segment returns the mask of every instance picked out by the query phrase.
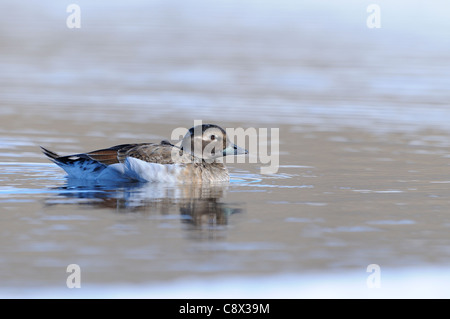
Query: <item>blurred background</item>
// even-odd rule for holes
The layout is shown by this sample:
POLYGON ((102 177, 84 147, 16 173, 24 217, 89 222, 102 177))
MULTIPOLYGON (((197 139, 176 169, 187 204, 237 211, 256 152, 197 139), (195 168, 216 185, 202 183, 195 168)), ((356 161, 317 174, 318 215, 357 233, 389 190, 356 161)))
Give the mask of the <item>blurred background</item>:
POLYGON ((3 296, 208 297, 344 297, 449 296, 449 289, 441 284, 448 276, 450 220, 447 213, 450 202, 448 163, 450 119, 450 3, 444 0, 419 1, 304 0, 206 0, 50 1, 0 0, 0 150, 1 256, 0 277, 3 296), (230 127, 280 128, 280 170, 276 175, 262 176, 259 172, 262 163, 230 165, 232 181, 229 189, 194 191, 153 187, 109 189, 68 184, 63 172, 50 163, 39 153, 38 144, 68 154, 132 142, 151 142, 169 138, 175 127, 192 127, 194 119, 230 127), (84 287, 75 293, 65 287, 66 265, 74 263, 81 264, 84 287), (202 212, 218 214, 215 225, 199 229, 192 205, 176 198, 200 199, 202 212), (366 289, 367 264, 381 265, 385 290, 366 289), (69 28, 67 7, 74 3, 80 7, 80 28, 69 28), (368 20, 374 12, 366 11, 371 4, 378 4, 380 28, 368 28, 368 20), (186 231, 186 215, 195 226, 186 231))
POLYGON ((5 15, 0 23, 1 59, 1 115, 10 115, 19 107, 43 125, 63 113, 73 122, 100 115, 97 121, 120 122, 126 109, 126 117, 134 122, 169 121, 175 117, 191 123, 193 119, 232 121, 241 120, 252 126, 261 123, 368 126, 372 125, 447 126, 449 91, 449 5, 444 1, 379 1, 381 29, 367 27, 369 1, 297 1, 293 0, 225 1, 128 1, 126 5, 104 1, 79 1, 81 28, 69 29, 66 24, 68 2, 41 1, 38 6, 28 1, 4 1, 0 2, 5 15))

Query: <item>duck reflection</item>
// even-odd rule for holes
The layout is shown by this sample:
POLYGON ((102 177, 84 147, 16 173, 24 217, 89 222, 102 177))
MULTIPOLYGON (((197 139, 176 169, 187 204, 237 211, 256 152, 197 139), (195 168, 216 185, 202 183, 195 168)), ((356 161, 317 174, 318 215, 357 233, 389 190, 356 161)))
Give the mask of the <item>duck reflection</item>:
POLYGON ((102 209, 111 209, 120 213, 140 213, 153 216, 164 215, 169 216, 178 214, 181 221, 196 228, 227 225, 229 216, 241 212, 241 208, 231 204, 222 202, 228 188, 228 183, 209 185, 167 185, 159 183, 123 183, 116 185, 104 185, 91 184, 81 181, 68 179, 66 185, 59 187, 57 196, 46 199, 46 205, 52 205, 67 204, 85 206, 102 209))

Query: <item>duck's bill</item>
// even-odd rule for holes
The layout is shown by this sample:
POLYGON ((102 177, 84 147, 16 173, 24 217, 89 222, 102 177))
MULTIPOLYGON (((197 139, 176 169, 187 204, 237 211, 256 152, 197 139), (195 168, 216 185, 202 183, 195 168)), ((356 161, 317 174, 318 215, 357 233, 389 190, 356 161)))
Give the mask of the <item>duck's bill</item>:
POLYGON ((245 149, 238 146, 234 144, 230 144, 227 148, 223 150, 223 156, 232 155, 239 155, 248 154, 248 151, 245 149))

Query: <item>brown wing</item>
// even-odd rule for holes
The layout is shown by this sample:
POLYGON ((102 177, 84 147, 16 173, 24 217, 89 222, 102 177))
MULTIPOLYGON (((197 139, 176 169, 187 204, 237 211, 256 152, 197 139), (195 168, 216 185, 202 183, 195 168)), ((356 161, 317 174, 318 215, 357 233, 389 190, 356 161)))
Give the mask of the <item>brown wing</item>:
POLYGON ((87 156, 93 160, 108 165, 119 163, 118 154, 122 151, 126 151, 130 149, 139 145, 140 144, 124 144, 120 145, 114 146, 110 148, 93 151, 85 154, 87 156))
POLYGON ((163 141, 161 144, 148 143, 144 144, 135 144, 134 146, 120 149, 117 156, 119 162, 125 161, 126 157, 133 157, 147 162, 165 164, 174 164, 172 157, 172 151, 174 146, 169 143, 163 141))

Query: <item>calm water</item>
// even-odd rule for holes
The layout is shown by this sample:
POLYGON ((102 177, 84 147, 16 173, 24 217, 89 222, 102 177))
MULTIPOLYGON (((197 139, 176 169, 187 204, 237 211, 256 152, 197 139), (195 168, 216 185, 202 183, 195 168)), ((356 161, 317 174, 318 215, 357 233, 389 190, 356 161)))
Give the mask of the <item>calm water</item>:
POLYGON ((66 28, 66 6, 42 0, 38 9, 21 1, 1 1, 0 10, 10 13, 0 21, 0 297, 193 297, 450 297, 450 139, 450 37, 449 6, 434 0, 426 10, 415 4, 406 7, 382 2, 382 29, 368 29, 366 6, 343 1, 332 5, 324 1, 306 1, 302 6, 293 1, 191 1, 133 1, 125 7, 103 1, 80 1, 81 29, 66 28), (251 154, 245 163, 228 164, 231 175, 230 185, 214 187, 175 186, 154 184, 95 185, 67 180, 63 171, 40 155, 39 144, 65 154, 132 142, 168 140, 176 127, 191 127, 196 119, 230 128, 279 128, 279 169, 276 174, 262 175, 258 153, 251 154), (67 289, 67 265, 78 264, 81 270, 81 289, 67 289), (367 266, 377 264, 381 271, 381 288, 369 288, 367 266))

